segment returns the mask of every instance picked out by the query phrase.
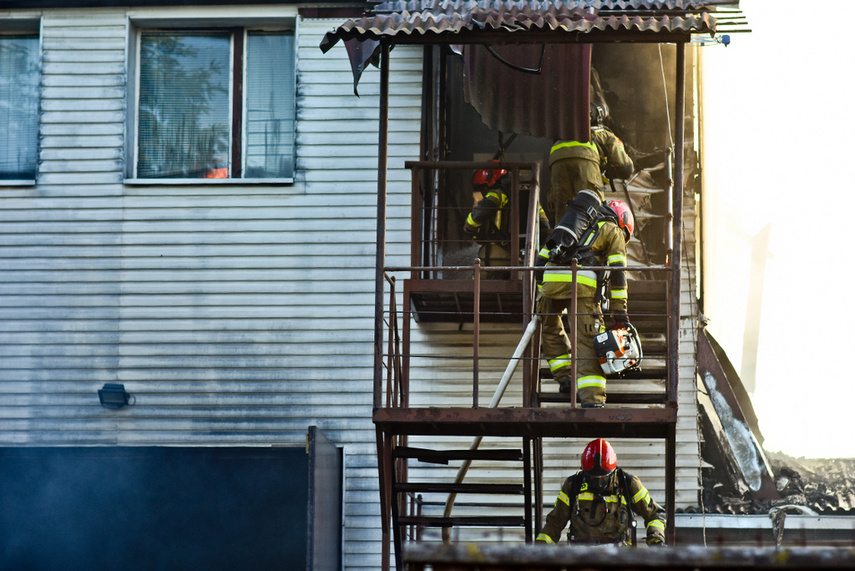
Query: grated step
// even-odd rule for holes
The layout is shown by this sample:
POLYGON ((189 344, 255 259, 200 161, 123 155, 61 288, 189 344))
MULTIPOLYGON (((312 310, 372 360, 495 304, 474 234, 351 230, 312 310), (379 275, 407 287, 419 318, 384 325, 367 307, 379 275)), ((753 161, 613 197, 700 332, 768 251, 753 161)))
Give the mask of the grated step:
POLYGON ((491 494, 505 494, 520 495, 524 494, 524 488, 522 484, 497 484, 455 483, 401 483, 395 484, 395 490, 399 492, 422 493, 468 493, 491 494))
POLYGON ((526 525, 525 518, 521 517, 505 516, 473 516, 451 517, 406 516, 405 516, 398 516, 398 523, 402 525, 420 525, 428 527, 478 526, 479 527, 512 527, 510 526, 523 527, 526 525))

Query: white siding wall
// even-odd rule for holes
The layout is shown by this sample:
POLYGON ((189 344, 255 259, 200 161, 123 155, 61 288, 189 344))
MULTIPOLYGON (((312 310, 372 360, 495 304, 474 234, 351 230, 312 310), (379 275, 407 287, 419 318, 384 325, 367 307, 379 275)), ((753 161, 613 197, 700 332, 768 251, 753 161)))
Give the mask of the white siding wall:
MULTIPOLYGON (((345 563, 347 569, 378 569, 380 565, 379 489, 375 433, 371 420, 373 357, 374 268, 375 264, 379 95, 379 71, 372 67, 365 71, 359 85, 359 98, 353 95, 352 72, 342 43, 325 55, 317 48, 324 33, 342 22, 338 20, 304 20, 300 26, 298 108, 298 170, 304 175, 315 209, 310 215, 320 217, 320 233, 312 220, 305 220, 305 255, 315 263, 334 263, 342 269, 328 275, 317 303, 329 306, 328 310, 313 311, 318 334, 311 364, 318 376, 330 380, 331 393, 320 396, 319 403, 338 403, 338 408, 306 410, 307 418, 325 418, 341 415, 358 417, 359 424, 331 433, 332 440, 345 446, 346 505, 344 515, 345 563), (341 336, 359 339, 352 351, 338 341, 341 336), (347 332, 340 332, 342 316, 355 316, 347 332), (357 222, 360 227, 358 233, 348 230, 357 222), (320 251, 320 260, 310 254, 320 251), (344 279, 346 286, 335 282, 344 279), (359 299, 352 292, 361 292, 359 299)), ((387 263, 400 266, 409 262, 409 216, 410 175, 403 167, 404 161, 418 159, 421 104, 422 61, 420 48, 397 47, 392 51, 389 112, 387 263)))
MULTIPOLYGON (((304 445, 308 425, 315 424, 346 451, 345 554, 348 569, 379 568, 380 539, 375 440, 371 416, 379 72, 365 72, 358 98, 353 95, 349 62, 341 44, 325 56, 318 48, 321 37, 340 20, 305 20, 298 27, 298 180, 291 186, 231 185, 124 186, 126 54, 130 15, 122 10, 45 11, 42 17, 43 75, 39 179, 36 188, 0 188, 0 445, 304 445), (134 405, 115 412, 99 406, 97 391, 106 382, 121 382, 134 397, 134 405)), ((419 49, 396 48, 391 103, 389 174, 392 204, 401 205, 410 188, 402 161, 418 157, 422 55, 419 49)), ((409 211, 402 207, 391 212, 389 254, 405 253, 409 211)))

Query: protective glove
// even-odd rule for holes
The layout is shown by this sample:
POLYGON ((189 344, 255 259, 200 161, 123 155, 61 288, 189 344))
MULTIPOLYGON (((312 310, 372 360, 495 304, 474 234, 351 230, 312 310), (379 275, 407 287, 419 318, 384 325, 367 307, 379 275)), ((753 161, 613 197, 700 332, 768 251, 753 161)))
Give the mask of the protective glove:
POLYGON ((647 545, 651 547, 664 547, 665 545, 664 541, 662 539, 655 537, 650 537, 646 539, 646 541, 647 545))
POLYGON ((606 177, 610 179, 620 179, 625 180, 631 178, 633 171, 633 164, 627 164, 618 166, 610 163, 606 166, 605 173, 606 177))
POLYGON ((612 329, 629 329, 629 320, 626 311, 614 311, 611 313, 612 323, 612 329))

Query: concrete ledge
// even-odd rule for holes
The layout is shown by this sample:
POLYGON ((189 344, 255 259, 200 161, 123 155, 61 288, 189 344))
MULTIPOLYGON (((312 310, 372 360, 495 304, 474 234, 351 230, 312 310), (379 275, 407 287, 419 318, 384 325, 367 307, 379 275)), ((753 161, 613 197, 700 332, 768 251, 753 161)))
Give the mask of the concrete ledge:
POLYGON ((501 571, 516 570, 536 571, 565 570, 597 570, 656 569, 660 571, 759 569, 795 569, 814 570, 855 569, 855 549, 802 548, 792 549, 757 548, 719 548, 689 547, 636 549, 608 546, 532 545, 504 546, 484 546, 477 544, 415 544, 405 547, 404 557, 405 569, 412 571, 431 569, 435 571, 455 570, 501 571))
MULTIPOLYGON (((676 545, 741 546, 777 547, 772 518, 767 515, 675 514, 676 545)), ((787 515, 783 518, 783 531, 781 535, 781 547, 842 547, 855 549, 855 518, 848 516, 787 515)))

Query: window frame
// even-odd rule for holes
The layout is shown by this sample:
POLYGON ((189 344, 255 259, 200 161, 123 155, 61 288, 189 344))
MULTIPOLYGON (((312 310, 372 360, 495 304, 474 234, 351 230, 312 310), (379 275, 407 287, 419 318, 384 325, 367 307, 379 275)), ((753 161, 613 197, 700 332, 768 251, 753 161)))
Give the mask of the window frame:
POLYGON ((129 73, 128 107, 126 149, 127 160, 124 183, 130 185, 196 185, 239 184, 290 185, 296 181, 297 65, 297 27, 294 18, 284 22, 280 19, 273 25, 255 25, 251 22, 240 21, 236 22, 212 21, 208 19, 196 26, 187 20, 162 22, 154 21, 136 22, 130 35, 128 67, 129 73), (141 58, 141 44, 143 35, 149 33, 180 33, 197 34, 206 32, 219 33, 228 32, 230 36, 229 87, 229 178, 138 178, 140 133, 139 121, 141 58), (290 84, 292 90, 290 143, 291 149, 292 177, 253 178, 243 177, 247 162, 246 146, 247 90, 243 88, 247 81, 247 36, 256 32, 289 34, 292 38, 292 58, 293 66, 290 84))
POLYGON ((41 148, 40 142, 42 99, 43 59, 43 40, 40 25, 40 19, 28 20, 19 20, 0 22, 0 38, 5 38, 27 36, 34 36, 37 41, 36 54, 38 79, 37 84, 36 119, 35 129, 36 133, 34 142, 35 162, 32 178, 20 178, 0 179, 0 187, 23 186, 36 186, 39 175, 41 148))

